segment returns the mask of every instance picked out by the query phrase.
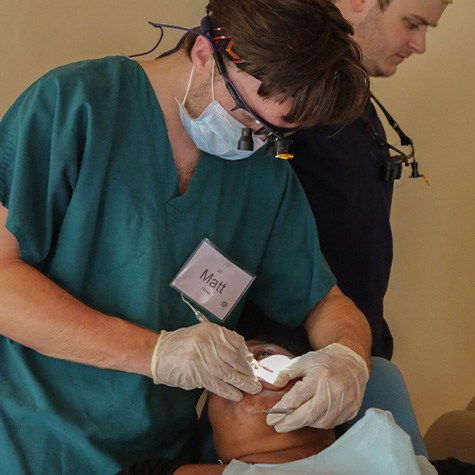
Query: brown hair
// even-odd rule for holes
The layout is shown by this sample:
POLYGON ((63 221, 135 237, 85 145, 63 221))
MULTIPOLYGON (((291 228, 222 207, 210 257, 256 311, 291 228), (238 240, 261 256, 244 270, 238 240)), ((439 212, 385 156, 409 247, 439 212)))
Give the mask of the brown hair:
MULTIPOLYGON (((234 41, 233 50, 244 61, 238 67, 263 82, 257 93, 263 98, 276 98, 283 101, 293 97, 293 106, 284 119, 289 122, 300 122, 302 126, 345 124, 361 115, 369 93, 369 81, 367 73, 361 65, 361 51, 352 38, 353 28, 342 16, 331 0, 210 0, 206 10, 214 26, 221 26, 234 41)), ((190 52, 195 39, 191 35, 183 47, 190 52)))

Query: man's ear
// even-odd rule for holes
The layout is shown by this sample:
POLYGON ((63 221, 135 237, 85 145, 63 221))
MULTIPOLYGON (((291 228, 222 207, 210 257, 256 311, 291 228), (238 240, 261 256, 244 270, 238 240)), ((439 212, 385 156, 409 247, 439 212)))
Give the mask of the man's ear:
POLYGON ((196 40, 194 45, 191 51, 191 60, 194 66, 197 73, 201 73, 207 70, 211 71, 210 64, 213 60, 213 53, 212 48, 209 42, 206 38, 201 35, 199 35, 196 40))
POLYGON ((349 0, 349 2, 351 9, 354 13, 361 13, 365 11, 365 9, 372 8, 377 2, 377 0, 349 0))

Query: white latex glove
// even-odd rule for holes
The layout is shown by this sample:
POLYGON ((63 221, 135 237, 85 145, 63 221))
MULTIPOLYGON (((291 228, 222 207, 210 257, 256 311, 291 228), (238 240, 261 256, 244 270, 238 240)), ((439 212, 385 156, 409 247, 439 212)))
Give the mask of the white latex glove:
POLYGON ((260 392, 262 387, 255 376, 252 369, 253 355, 248 351, 243 337, 232 331, 213 323, 204 322, 193 326, 176 330, 171 332, 162 331, 158 339, 152 356, 151 369, 154 383, 187 389, 203 388, 224 398, 235 401, 241 400, 243 396, 242 391, 254 394, 260 392))
POLYGON ((296 409, 290 414, 268 414, 266 421, 269 425, 274 426, 277 432, 288 432, 302 427, 309 426, 317 428, 332 428, 354 417, 361 406, 366 384, 369 378, 369 370, 363 358, 351 349, 339 343, 334 343, 320 350, 309 352, 299 357, 294 358, 288 366, 281 370, 274 383, 277 387, 282 387, 287 384, 289 380, 303 377, 293 387, 272 409, 296 409))

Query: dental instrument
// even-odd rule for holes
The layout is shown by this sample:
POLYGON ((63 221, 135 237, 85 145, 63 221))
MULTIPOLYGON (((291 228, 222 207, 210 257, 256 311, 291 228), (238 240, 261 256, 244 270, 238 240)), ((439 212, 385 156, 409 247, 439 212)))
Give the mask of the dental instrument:
POLYGON ((193 306, 184 298, 183 294, 181 294, 181 297, 184 302, 189 306, 195 315, 195 316, 199 322, 209 322, 209 320, 205 317, 203 313, 198 310, 193 306))
POLYGON ((272 414, 291 414, 293 413, 295 409, 291 408, 287 408, 289 409, 262 409, 253 411, 253 414, 261 413, 272 414))

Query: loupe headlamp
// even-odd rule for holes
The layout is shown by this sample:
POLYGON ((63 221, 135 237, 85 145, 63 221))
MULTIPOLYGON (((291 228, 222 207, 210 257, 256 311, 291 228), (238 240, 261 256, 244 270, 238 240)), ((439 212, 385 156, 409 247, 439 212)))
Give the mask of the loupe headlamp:
MULTIPOLYGON (((266 135, 266 147, 265 151, 266 155, 282 159, 290 159, 294 158, 294 154, 290 153, 289 148, 293 141, 289 136, 295 132, 285 132, 289 135, 283 136, 280 132, 278 137, 275 132, 268 134, 267 135, 264 127, 254 134, 259 135, 266 135)), ((253 133, 251 129, 246 127, 243 127, 238 145, 238 150, 253 151, 254 143, 252 137, 253 133)))
MULTIPOLYGON (((239 150, 253 150, 254 144, 251 135, 266 136, 266 154, 276 158, 287 159, 293 158, 293 154, 289 153, 289 147, 292 142, 289 136, 293 134, 296 130, 277 128, 263 119, 248 106, 233 83, 227 75, 224 59, 225 57, 237 65, 244 62, 233 50, 233 41, 231 37, 225 34, 224 28, 220 27, 212 27, 210 16, 205 16, 201 21, 201 32, 197 29, 189 29, 181 26, 151 22, 147 22, 155 28, 159 28, 162 32, 159 42, 153 49, 144 54, 152 52, 158 45, 163 35, 163 28, 169 28, 181 30, 186 32, 204 36, 209 42, 211 46, 215 63, 228 91, 235 103, 235 107, 231 111, 241 109, 245 111, 261 126, 258 130, 254 132, 248 127, 243 127, 240 139, 236 145, 239 150)), ((169 54, 178 50, 185 38, 182 38, 176 48, 162 56, 169 54)))
POLYGON ((412 139, 404 133, 396 121, 378 99, 370 92, 370 97, 375 104, 380 108, 390 125, 398 136, 402 146, 409 148, 406 152, 388 142, 384 136, 380 135, 372 125, 368 118, 363 115, 362 120, 379 149, 383 150, 389 154, 384 160, 381 167, 381 180, 391 182, 401 178, 403 165, 411 167, 410 178, 422 178, 429 186, 429 182, 423 174, 419 172, 419 165, 415 158, 415 151, 412 139))
POLYGON ((266 150, 266 154, 273 157, 287 160, 294 158, 294 154, 290 153, 289 148, 293 141, 290 137, 278 137, 274 136, 268 138, 267 143, 266 150))

